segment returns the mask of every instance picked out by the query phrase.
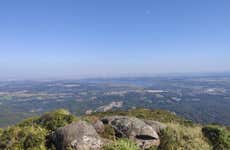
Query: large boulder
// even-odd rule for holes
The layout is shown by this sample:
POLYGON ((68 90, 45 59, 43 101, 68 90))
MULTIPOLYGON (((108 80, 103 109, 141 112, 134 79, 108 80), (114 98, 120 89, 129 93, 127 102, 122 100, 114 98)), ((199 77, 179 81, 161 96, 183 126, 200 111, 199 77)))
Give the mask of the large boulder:
POLYGON ((164 124, 157 121, 149 120, 144 120, 145 123, 149 125, 158 133, 161 133, 159 132, 167 127, 165 124, 164 124))
POLYGON ((159 137, 155 130, 149 125, 147 124, 142 120, 134 117, 122 116, 111 116, 107 117, 103 117, 102 122, 105 124, 109 124, 114 128, 116 132, 116 136, 120 138, 122 137, 124 138, 128 138, 134 141, 140 148, 145 149, 149 148, 153 146, 158 146, 160 143, 159 137))
POLYGON ((68 125, 64 127, 58 128, 52 136, 52 140, 55 145, 57 150, 65 150, 71 148, 69 149, 80 150, 99 150, 103 144, 103 139, 98 135, 96 131, 92 125, 84 121, 78 121, 80 122, 75 122, 68 125))

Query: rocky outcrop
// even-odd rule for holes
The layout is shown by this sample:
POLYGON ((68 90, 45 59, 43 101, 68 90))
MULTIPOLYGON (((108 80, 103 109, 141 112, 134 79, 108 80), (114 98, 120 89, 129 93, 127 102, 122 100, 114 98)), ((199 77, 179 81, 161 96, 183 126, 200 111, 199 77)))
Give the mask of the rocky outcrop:
POLYGON ((94 127, 90 124, 84 121, 78 121, 80 122, 75 122, 64 127, 62 127, 56 130, 54 134, 52 136, 52 140, 55 145, 57 150, 65 150, 69 148, 71 148, 75 150, 99 150, 103 144, 103 140, 97 133, 94 127))
POLYGON ((158 146, 160 143, 159 137, 153 127, 147 124, 142 120, 134 117, 120 116, 109 116, 111 117, 106 117, 102 119, 102 122, 105 124, 109 124, 114 128, 116 132, 116 136, 120 138, 121 137, 128 138, 136 142, 137 145, 141 147, 139 148, 145 149, 149 148, 153 146, 158 146))
POLYGON ((159 132, 167 127, 165 124, 164 124, 157 121, 149 120, 144 120, 145 123, 149 125, 158 133, 161 133, 159 132))
POLYGON ((104 144, 109 142, 99 136, 98 133, 103 133, 105 129, 104 124, 108 124, 115 130, 117 138, 127 138, 133 141, 142 149, 147 149, 153 146, 157 146, 160 144, 160 140, 158 134, 162 129, 166 128, 166 126, 160 122, 149 120, 142 120, 135 117, 121 116, 110 116, 102 118, 101 120, 96 120, 94 123, 90 124, 84 121, 75 122, 64 127, 58 128, 52 135, 51 141, 55 145, 57 150, 65 150, 69 148, 76 150, 97 150, 101 149, 104 144))

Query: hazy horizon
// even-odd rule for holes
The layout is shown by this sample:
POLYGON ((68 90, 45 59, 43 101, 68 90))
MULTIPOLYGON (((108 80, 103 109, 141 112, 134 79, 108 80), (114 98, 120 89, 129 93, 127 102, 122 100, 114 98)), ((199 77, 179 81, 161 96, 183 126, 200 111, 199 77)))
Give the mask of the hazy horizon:
POLYGON ((9 81, 9 82, 14 81, 57 81, 62 81, 67 80, 65 81, 84 80, 89 80, 93 79, 97 80, 104 79, 116 79, 135 78, 159 78, 167 78, 188 77, 217 77, 230 76, 230 71, 226 71, 224 72, 187 72, 175 73, 177 72, 171 73, 165 73, 147 74, 133 74, 107 75, 85 75, 79 76, 75 75, 71 76, 52 76, 38 77, 34 76, 26 77, 0 77, 0 82, 9 81))
POLYGON ((213 72, 217 73, 230 72, 230 8, 230 1, 226 0, 215 1, 205 0, 197 0, 191 1, 177 0, 173 1, 169 0, 157 1, 122 0, 110 1, 105 0, 89 1, 91 0, 78 1, 70 0, 66 1, 52 0, 48 1, 42 0, 37 1, 21 0, 0 1, 0 80, 17 79, 80 78, 126 76, 148 76, 162 74, 185 73, 206 73, 213 72))

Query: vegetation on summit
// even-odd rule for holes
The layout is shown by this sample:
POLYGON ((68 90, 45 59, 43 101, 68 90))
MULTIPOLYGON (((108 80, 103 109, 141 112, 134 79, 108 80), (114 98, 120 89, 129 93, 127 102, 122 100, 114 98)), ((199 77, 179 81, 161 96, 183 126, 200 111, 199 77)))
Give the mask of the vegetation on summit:
MULTIPOLYGON (((49 135, 53 133, 57 128, 62 127, 71 123, 72 122, 80 120, 86 120, 91 123, 98 119, 100 119, 105 116, 121 115, 126 116, 132 116, 143 119, 154 120, 162 122, 168 127, 159 133, 161 143, 158 147, 154 147, 150 150, 179 150, 177 149, 186 150, 225 150, 230 148, 230 132, 225 126, 211 125, 204 126, 190 122, 170 112, 162 110, 134 109, 127 111, 115 111, 100 113, 96 113, 80 117, 76 117, 71 114, 65 110, 61 109, 52 112, 46 113, 39 117, 33 117, 25 120, 18 124, 14 126, 9 127, 5 129, 0 129, 0 149, 8 149, 10 150, 19 149, 38 150, 55 149, 55 147, 48 139, 49 135)), ((104 131, 100 135, 102 138, 112 141, 102 147, 105 150, 135 150, 139 149, 137 145, 131 141, 127 139, 119 139, 115 137, 115 132, 112 127, 106 124, 104 131)))

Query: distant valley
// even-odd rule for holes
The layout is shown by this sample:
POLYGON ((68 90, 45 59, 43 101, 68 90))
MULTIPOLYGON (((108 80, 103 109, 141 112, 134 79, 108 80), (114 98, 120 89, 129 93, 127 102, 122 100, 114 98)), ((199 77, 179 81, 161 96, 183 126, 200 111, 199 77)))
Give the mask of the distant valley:
POLYGON ((124 110, 141 107, 155 109, 165 109, 184 117, 187 119, 200 123, 216 123, 226 125, 230 125, 230 76, 216 76, 181 76, 159 77, 116 78, 104 79, 67 80, 55 81, 14 81, 0 82, 0 127, 5 127, 18 122, 25 118, 32 116, 39 115, 45 112, 60 108, 64 108, 77 115, 90 114, 96 112, 120 109, 124 110))

